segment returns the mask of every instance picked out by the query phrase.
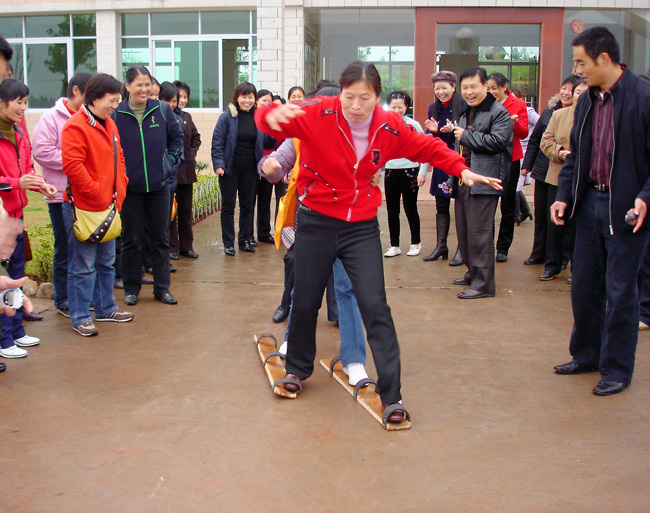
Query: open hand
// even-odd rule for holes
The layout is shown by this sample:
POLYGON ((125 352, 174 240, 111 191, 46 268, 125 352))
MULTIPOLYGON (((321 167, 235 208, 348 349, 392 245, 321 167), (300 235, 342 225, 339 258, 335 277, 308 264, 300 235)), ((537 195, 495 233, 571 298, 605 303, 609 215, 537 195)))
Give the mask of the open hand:
POLYGON ((483 183, 488 185, 496 190, 502 190, 501 181, 500 179, 485 176, 475 173, 468 169, 462 170, 461 177, 463 183, 470 187, 471 187, 478 183, 483 183))
POLYGON ((298 105, 292 104, 283 104, 285 105, 280 105, 276 108, 270 110, 266 115, 266 121, 271 129, 277 131, 281 130, 281 124, 288 124, 290 120, 302 115, 305 113, 298 105))

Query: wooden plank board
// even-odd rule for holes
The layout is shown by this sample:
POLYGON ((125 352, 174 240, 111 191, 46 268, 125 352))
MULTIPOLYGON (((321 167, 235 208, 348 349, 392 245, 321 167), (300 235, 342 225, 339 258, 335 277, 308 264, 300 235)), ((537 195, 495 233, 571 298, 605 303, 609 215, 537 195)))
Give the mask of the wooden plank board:
MULTIPOLYGON (((284 362, 280 357, 272 356, 267 362, 264 368, 274 394, 283 397, 293 399, 297 398, 297 393, 289 391, 281 385, 274 386, 275 381, 285 377, 286 373, 284 362)), ((268 354, 277 350, 272 335, 266 334, 258 335, 254 333, 254 341, 263 365, 268 354)))
MULTIPOLYGON (((357 395, 357 400, 363 407, 367 411, 382 425, 383 409, 381 399, 372 386, 361 388, 357 395)), ((354 387, 349 384, 348 377, 343 371, 342 363, 339 360, 335 365, 332 377, 353 397, 354 387)), ((411 425, 410 421, 406 419, 399 423, 387 423, 385 429, 389 431, 410 429, 411 425)), ((320 364, 329 375, 330 366, 332 359, 321 359, 320 364)))

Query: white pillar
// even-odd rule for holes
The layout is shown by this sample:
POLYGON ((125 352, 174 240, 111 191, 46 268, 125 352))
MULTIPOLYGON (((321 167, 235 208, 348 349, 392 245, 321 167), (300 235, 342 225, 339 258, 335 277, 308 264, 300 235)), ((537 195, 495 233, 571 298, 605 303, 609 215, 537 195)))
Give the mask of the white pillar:
POLYGON ((97 71, 112 75, 122 82, 121 40, 120 36, 121 32, 120 16, 118 12, 114 11, 96 11, 96 18, 97 50, 97 71))
POLYGON ((304 86, 304 11, 302 5, 302 0, 258 0, 257 15, 257 21, 258 49, 257 53, 258 73, 258 89, 263 88, 284 97, 287 93, 289 88, 295 85, 304 86))

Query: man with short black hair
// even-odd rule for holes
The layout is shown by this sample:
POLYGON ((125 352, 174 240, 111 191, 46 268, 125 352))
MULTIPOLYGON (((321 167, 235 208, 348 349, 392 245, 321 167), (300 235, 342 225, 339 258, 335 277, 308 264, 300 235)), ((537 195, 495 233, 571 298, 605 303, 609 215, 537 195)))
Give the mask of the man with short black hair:
POLYGON ((13 49, 4 37, 0 33, 0 81, 7 76, 7 65, 12 58, 13 54, 13 49))
POLYGON ((47 182, 56 186, 58 192, 56 198, 46 200, 48 206, 54 237, 53 275, 54 303, 56 310, 64 316, 69 317, 67 295, 68 269, 68 245, 62 210, 63 194, 69 179, 63 174, 61 146, 61 134, 63 127, 70 117, 79 110, 84 101, 84 93, 86 84, 92 75, 88 73, 80 73, 73 76, 67 87, 67 98, 59 98, 54 106, 42 115, 34 130, 33 137, 33 157, 41 166, 43 175, 47 182))
POLYGON ((569 154, 560 174, 556 201, 551 207, 551 219, 560 226, 566 215, 571 215, 576 227, 571 294, 574 322, 569 348, 573 361, 555 367, 556 372, 562 374, 578 374, 600 370, 601 380, 593 390, 596 395, 609 395, 622 392, 631 382, 638 338, 639 302, 637 279, 650 237, 648 223, 644 223, 650 198, 650 181, 647 176, 650 156, 650 84, 631 72, 620 60, 619 45, 606 27, 593 27, 572 40, 573 57, 577 73, 583 77, 591 90, 581 96, 576 106, 569 154))
MULTIPOLYGON (((505 181, 512 165, 513 124, 508 111, 487 91, 487 74, 484 68, 470 68, 461 75, 459 81, 461 93, 468 106, 461 116, 459 123, 453 130, 466 164, 473 172, 505 181)), ((470 287, 457 295, 462 299, 475 299, 495 296, 495 263, 494 226, 495 212, 501 191, 482 184, 477 184, 470 188, 459 181, 455 204, 455 215, 457 235, 462 259, 468 270, 463 278, 454 279, 454 284, 470 287)))

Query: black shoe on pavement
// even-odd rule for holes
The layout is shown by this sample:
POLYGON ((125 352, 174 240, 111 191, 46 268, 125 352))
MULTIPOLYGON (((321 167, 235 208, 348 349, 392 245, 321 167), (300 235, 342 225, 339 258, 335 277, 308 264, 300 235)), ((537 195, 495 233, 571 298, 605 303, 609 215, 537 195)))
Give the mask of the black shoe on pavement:
POLYGON ((23 313, 23 320, 30 321, 42 321, 43 317, 39 315, 32 312, 30 313, 29 313, 25 311, 23 313))
POLYGON ((257 241, 270 244, 275 244, 275 239, 270 235, 263 235, 265 236, 259 236, 257 241))
POLYGON ((498 252, 496 256, 496 262, 502 263, 507 261, 508 257, 507 254, 498 252))
POLYGON ((524 261, 524 265, 534 265, 543 264, 544 262, 543 260, 539 260, 532 257, 531 257, 524 261))
POLYGON ((239 245, 239 249, 242 251, 251 253, 255 253, 256 251, 255 246, 254 248, 250 241, 245 241, 244 243, 239 245))
POLYGON ((159 301, 160 301, 165 304, 172 305, 176 305, 178 302, 174 296, 170 293, 166 292, 162 294, 154 294, 154 298, 159 301))
POLYGON ((288 317, 290 310, 290 308, 284 308, 281 306, 279 306, 274 313, 272 317, 272 321, 275 323, 279 323, 283 321, 288 317))
POLYGON ((542 281, 550 281, 560 276, 560 273, 556 273, 552 271, 546 271, 541 275, 539 276, 539 280, 542 281))
POLYGON ((572 361, 565 364, 559 365, 554 367, 555 372, 560 374, 571 375, 576 375, 585 373, 590 372, 597 372, 599 368, 586 366, 582 366, 572 361))
POLYGON ((175 267, 170 263, 169 270, 170 273, 173 273, 177 271, 177 268, 175 267))
POLYGON ((132 306, 138 303, 138 296, 134 294, 126 294, 124 300, 126 305, 132 306))
POLYGON ((593 389, 593 394, 604 396, 617 394, 621 392, 631 384, 631 380, 623 383, 600 380, 598 384, 593 389))
POLYGON ((248 241, 250 245, 250 246, 255 247, 253 248, 258 247, 258 242, 253 238, 252 238, 248 241))
POLYGON ((182 256, 189 258, 196 259, 200 256, 197 253, 192 250, 188 250, 190 251, 181 251, 180 250, 179 255, 182 256))
POLYGON ((154 284, 154 280, 153 279, 146 276, 147 275, 142 275, 141 280, 141 284, 146 285, 152 285, 154 284))
POLYGON ((6 372, 5 371, 6 369, 6 365, 4 363, 0 363, 0 373, 6 372))
POLYGON ((179 260, 179 253, 173 252, 171 252, 170 255, 170 260, 179 260))

